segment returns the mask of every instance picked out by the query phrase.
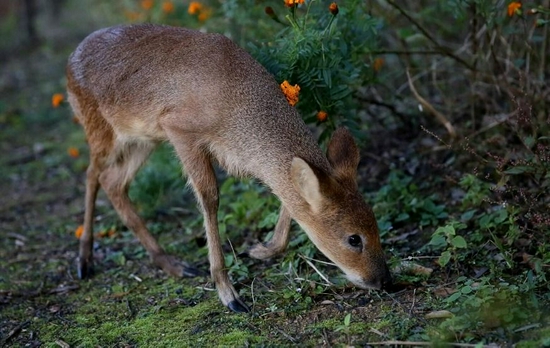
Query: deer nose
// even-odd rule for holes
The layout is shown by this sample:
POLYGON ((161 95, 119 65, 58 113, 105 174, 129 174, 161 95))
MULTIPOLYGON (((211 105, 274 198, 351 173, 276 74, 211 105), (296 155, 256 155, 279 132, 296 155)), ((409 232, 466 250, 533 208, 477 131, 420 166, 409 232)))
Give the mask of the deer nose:
POLYGON ((391 274, 386 264, 385 267, 385 271, 381 281, 381 289, 388 290, 393 284, 393 282, 391 274))

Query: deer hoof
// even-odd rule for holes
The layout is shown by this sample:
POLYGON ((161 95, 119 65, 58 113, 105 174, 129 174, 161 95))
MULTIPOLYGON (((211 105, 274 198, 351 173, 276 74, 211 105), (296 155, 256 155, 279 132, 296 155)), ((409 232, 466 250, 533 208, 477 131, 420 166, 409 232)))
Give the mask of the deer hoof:
POLYGON ((234 312, 239 313, 246 313, 250 312, 250 308, 243 302, 239 299, 237 299, 230 302, 229 301, 228 308, 230 309, 234 312))

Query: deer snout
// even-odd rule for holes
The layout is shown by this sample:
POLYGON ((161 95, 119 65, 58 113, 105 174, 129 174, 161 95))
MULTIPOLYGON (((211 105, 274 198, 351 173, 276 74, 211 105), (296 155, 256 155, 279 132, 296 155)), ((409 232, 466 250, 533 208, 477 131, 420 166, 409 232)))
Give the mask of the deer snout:
POLYGON ((392 277, 388 267, 385 262, 378 272, 372 277, 368 279, 363 279, 361 283, 353 282, 357 285, 363 288, 367 288, 381 290, 379 289, 385 290, 389 289, 393 283, 392 277))

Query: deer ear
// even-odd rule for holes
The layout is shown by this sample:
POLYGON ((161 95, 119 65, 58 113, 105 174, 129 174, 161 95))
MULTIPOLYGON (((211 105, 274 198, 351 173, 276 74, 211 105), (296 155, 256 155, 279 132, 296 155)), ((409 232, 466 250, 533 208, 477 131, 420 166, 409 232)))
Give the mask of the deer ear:
POLYGON ((300 195, 310 206, 314 213, 319 213, 322 207, 323 197, 321 191, 319 179, 313 170, 302 158, 294 157, 291 164, 291 178, 295 188, 300 195))
POLYGON ((327 152, 327 157, 333 169, 335 174, 340 180, 357 187, 356 175, 360 157, 359 150, 351 133, 345 128, 338 128, 334 133, 328 145, 327 152))

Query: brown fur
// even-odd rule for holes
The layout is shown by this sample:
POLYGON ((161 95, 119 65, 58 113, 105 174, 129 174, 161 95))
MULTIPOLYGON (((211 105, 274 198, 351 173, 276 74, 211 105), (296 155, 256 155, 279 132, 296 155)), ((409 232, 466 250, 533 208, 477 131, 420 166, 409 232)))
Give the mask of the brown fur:
POLYGON ((172 144, 188 176, 204 215, 211 273, 223 303, 236 311, 248 310, 227 277, 217 225, 218 191, 212 164, 213 159, 230 173, 255 177, 265 183, 282 202, 280 217, 272 240, 265 245, 255 245, 248 251, 251 257, 265 259, 280 253, 287 247, 291 219, 295 219, 321 251, 341 268, 358 286, 379 288, 390 279, 380 243, 374 215, 357 190, 355 175, 360 155, 351 135, 344 128, 336 131, 329 145, 327 160, 295 109, 289 105, 273 77, 248 54, 222 35, 156 25, 135 25, 108 28, 94 32, 83 41, 69 59, 67 70, 69 102, 84 128, 89 142, 91 157, 87 178, 84 229, 80 244, 79 276, 86 277, 92 262, 92 226, 94 205, 99 184, 103 188, 123 221, 136 235, 156 264, 169 274, 177 276, 197 274, 194 269, 166 254, 150 234, 127 196, 128 184, 159 141, 167 141, 172 144), (348 236, 359 235, 364 245, 360 250, 349 245, 348 236))

